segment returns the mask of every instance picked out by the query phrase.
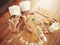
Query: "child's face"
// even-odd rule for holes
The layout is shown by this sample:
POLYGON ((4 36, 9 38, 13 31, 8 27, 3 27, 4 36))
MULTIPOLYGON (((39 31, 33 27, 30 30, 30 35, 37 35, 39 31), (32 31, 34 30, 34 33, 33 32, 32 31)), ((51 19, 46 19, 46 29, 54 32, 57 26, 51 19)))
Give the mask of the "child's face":
POLYGON ((15 23, 13 24, 18 24, 19 22, 19 17, 21 16, 14 16, 16 17, 12 17, 11 20, 15 23))

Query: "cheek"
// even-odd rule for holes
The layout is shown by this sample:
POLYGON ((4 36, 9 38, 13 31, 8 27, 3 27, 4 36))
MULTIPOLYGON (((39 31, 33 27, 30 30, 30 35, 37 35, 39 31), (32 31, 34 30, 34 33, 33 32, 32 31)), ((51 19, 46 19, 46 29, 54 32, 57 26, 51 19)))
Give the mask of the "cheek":
POLYGON ((19 18, 15 18, 14 21, 14 23, 19 23, 19 18))
POLYGON ((19 20, 15 20, 15 23, 19 23, 19 20))

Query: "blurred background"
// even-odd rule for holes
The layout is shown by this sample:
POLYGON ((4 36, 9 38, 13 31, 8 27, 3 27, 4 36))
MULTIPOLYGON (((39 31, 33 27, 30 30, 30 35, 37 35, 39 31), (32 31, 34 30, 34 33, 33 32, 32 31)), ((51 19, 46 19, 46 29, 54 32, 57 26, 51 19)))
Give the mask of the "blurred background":
MULTIPOLYGON (((53 19, 53 18, 60 22, 60 0, 30 0, 31 1, 31 10, 30 10, 31 12, 33 11, 34 12, 35 11, 39 12, 41 14, 45 15, 45 16, 49 17, 50 19, 53 19)), ((13 34, 9 31, 8 26, 10 26, 8 25, 8 21, 7 21, 10 18, 10 15, 8 11, 8 7, 15 4, 19 4, 22 0, 0 0, 0 45, 4 45, 8 38, 10 38, 13 34)), ((55 35, 55 37, 57 37, 58 34, 57 33, 59 32, 56 32, 55 34, 48 36, 49 37, 49 39, 52 39, 53 37, 52 36, 55 35), (51 38, 50 37, 51 37, 51 38)), ((19 41, 18 40, 15 40, 15 42, 18 42, 19 43, 19 41)), ((18 45, 21 45, 21 44, 18 44, 18 45)), ((59 33, 60 34, 60 33, 59 33)), ((60 35, 59 35, 60 36, 60 35)), ((14 38, 14 37, 13 37, 14 38)), ((57 39, 57 38, 56 38, 57 39)), ((11 44, 10 44, 11 45, 11 44)), ((54 44, 53 44, 54 45, 54 44)))

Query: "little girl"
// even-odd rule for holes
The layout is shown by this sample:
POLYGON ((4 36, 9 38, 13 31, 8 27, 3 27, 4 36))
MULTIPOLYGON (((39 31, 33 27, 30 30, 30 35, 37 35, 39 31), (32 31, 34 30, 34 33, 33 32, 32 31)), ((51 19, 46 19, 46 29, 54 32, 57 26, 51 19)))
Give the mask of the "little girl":
POLYGON ((9 27, 10 31, 14 32, 18 32, 20 30, 17 28, 19 23, 19 19, 21 15, 20 11, 20 7, 18 5, 14 5, 9 7, 9 12, 11 16, 9 20, 9 27))

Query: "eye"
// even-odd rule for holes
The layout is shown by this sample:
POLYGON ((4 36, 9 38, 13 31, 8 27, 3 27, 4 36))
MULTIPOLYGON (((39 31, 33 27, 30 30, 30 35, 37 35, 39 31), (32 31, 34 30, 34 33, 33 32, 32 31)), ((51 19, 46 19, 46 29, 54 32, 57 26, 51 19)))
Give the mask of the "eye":
POLYGON ((14 15, 12 16, 11 17, 11 18, 15 18, 15 15, 14 15))

